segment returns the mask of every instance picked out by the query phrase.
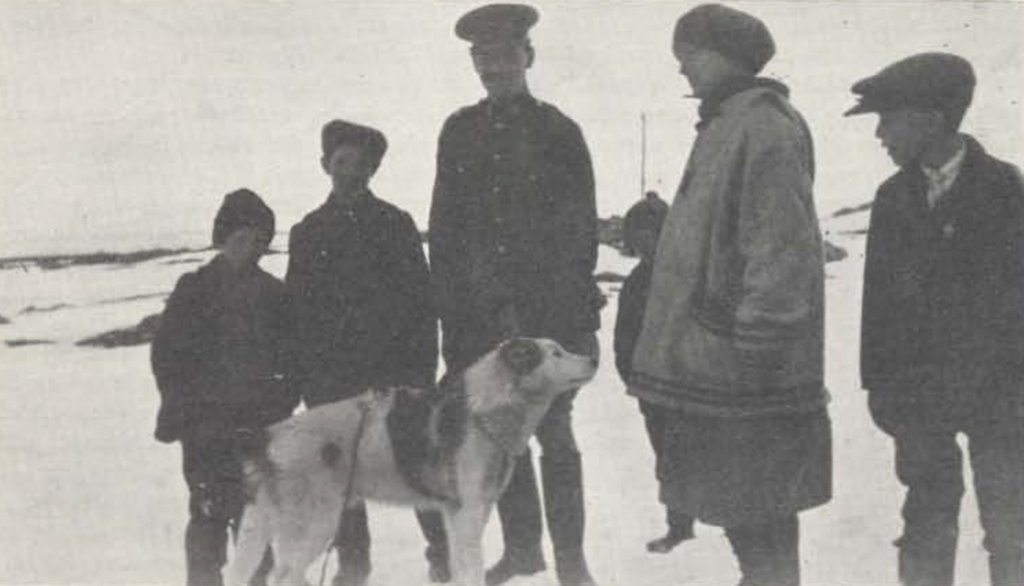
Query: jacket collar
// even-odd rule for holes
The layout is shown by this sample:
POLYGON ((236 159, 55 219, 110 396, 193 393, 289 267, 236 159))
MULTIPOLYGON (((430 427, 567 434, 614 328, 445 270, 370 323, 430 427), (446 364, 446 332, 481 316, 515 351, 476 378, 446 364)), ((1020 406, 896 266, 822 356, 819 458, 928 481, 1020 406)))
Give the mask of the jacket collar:
POLYGON ((528 92, 513 96, 509 98, 498 101, 488 98, 483 99, 480 103, 484 108, 485 113, 489 119, 505 120, 514 119, 523 112, 535 106, 540 102, 528 92))
POLYGON ((750 76, 737 76, 724 81, 707 96, 701 100, 698 112, 700 119, 696 126, 698 131, 702 130, 708 126, 713 119, 719 116, 735 102, 734 98, 754 88, 767 88, 788 98, 789 90, 785 84, 769 78, 750 76))
POLYGON ((923 171, 919 165, 915 163, 901 168, 897 175, 907 187, 905 197, 910 198, 905 204, 923 214, 929 211, 936 211, 952 209, 960 209, 965 203, 969 203, 975 190, 965 189, 965 187, 978 178, 981 173, 987 153, 979 142, 970 135, 963 134, 964 153, 959 172, 956 178, 946 194, 939 199, 934 209, 927 204, 927 180, 923 171))

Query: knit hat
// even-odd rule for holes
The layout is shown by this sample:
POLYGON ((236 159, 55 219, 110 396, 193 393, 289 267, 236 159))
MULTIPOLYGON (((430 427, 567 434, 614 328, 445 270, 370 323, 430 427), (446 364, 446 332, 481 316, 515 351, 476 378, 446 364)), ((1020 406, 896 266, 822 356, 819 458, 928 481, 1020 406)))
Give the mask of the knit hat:
POLYGON ((253 227, 268 234, 272 240, 275 229, 275 217, 273 211, 263 202, 261 198, 249 189, 243 188, 227 194, 224 198, 215 218, 212 236, 212 242, 215 247, 223 245, 231 234, 244 227, 253 227))
POLYGON ((678 57, 681 53, 681 44, 687 44, 715 51, 731 59, 749 70, 752 75, 757 75, 775 53, 775 46, 772 36, 763 22, 755 17, 744 12, 719 4, 703 4, 692 9, 679 18, 676 24, 673 39, 673 52, 678 57))

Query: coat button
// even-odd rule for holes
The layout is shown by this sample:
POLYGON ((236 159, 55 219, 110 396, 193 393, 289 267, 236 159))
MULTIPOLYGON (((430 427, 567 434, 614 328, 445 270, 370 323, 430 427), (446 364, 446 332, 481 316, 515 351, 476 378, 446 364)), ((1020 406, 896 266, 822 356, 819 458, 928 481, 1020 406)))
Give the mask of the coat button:
POLYGON ((501 160, 502 156, 500 153, 496 153, 493 155, 493 159, 496 161, 501 160))
POLYGON ((942 232, 944 237, 948 239, 952 237, 955 232, 955 228, 953 224, 945 224, 942 228, 942 232))
POLYGON ((505 245, 501 244, 499 244, 497 248, 498 248, 498 252, 501 254, 505 254, 507 249, 506 249, 505 245))

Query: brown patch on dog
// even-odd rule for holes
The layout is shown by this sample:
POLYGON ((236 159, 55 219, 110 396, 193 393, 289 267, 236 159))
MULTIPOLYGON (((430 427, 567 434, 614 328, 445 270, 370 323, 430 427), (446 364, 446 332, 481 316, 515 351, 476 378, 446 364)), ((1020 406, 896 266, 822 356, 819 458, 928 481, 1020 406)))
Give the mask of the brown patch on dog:
POLYGON ((522 376, 532 372, 543 362, 544 354, 540 346, 534 340, 523 338, 513 338, 502 344, 499 350, 499 356, 516 376, 522 376))

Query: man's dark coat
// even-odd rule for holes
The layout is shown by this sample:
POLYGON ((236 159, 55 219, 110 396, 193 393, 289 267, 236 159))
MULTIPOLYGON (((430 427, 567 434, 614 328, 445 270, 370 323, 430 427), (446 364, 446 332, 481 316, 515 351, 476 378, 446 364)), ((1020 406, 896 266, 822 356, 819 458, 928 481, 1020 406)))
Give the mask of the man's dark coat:
POLYGON ((522 335, 550 337, 567 344, 599 328, 600 293, 592 278, 597 256, 597 220, 591 159, 579 127, 556 108, 525 94, 500 105, 487 100, 455 112, 446 122, 440 135, 429 229, 431 268, 444 336, 443 351, 449 367, 465 365, 485 352, 502 337, 498 317, 508 305, 515 308, 522 335))
POLYGON ((861 369, 863 387, 877 393, 919 393, 936 400, 971 400, 977 392, 992 394, 983 400, 998 409, 1020 407, 1024 376, 1024 189, 1018 169, 987 154, 975 140, 967 136, 965 160, 955 183, 931 210, 926 201, 926 179, 918 168, 900 170, 880 187, 874 203, 867 245, 862 318, 861 369))

